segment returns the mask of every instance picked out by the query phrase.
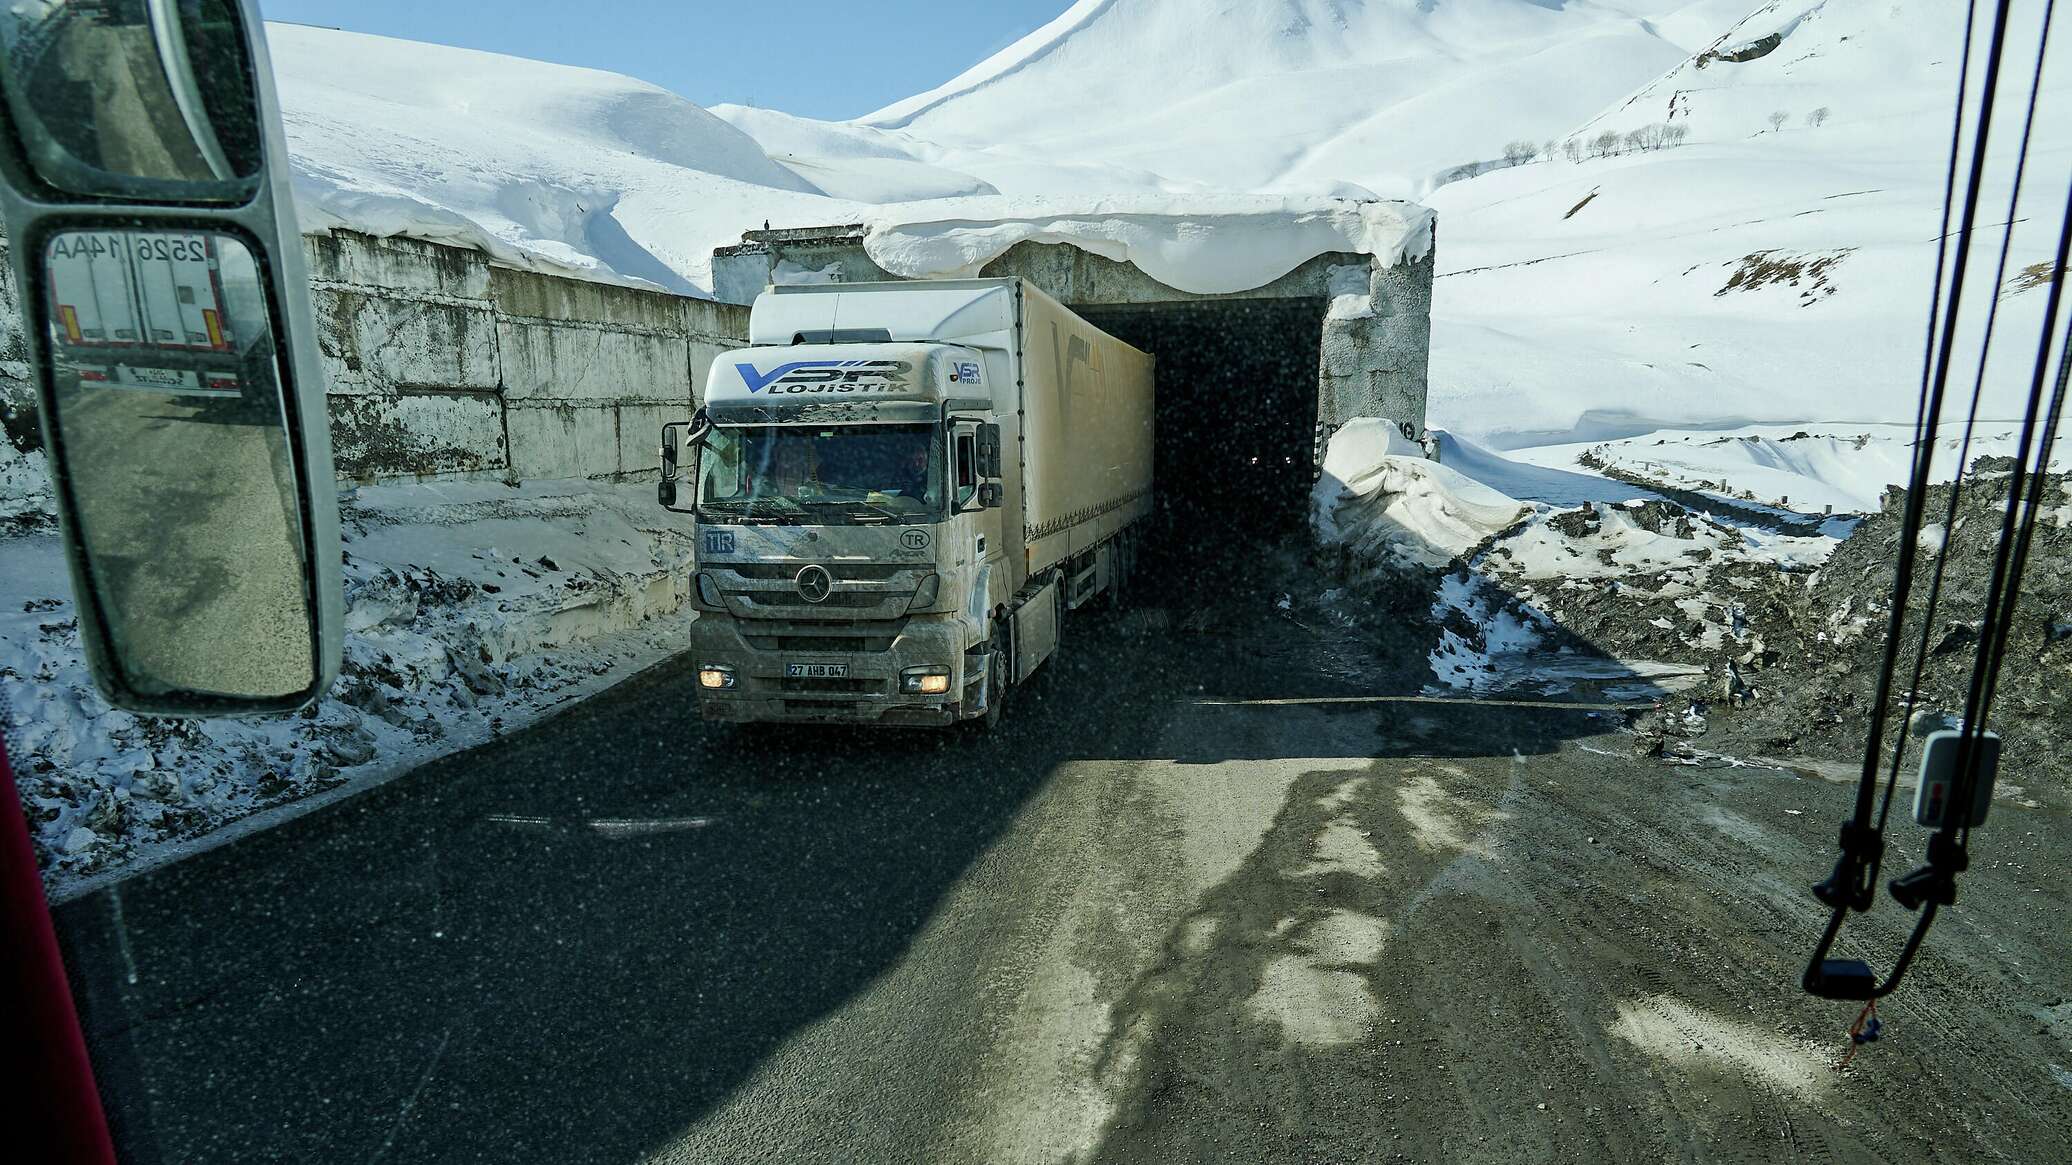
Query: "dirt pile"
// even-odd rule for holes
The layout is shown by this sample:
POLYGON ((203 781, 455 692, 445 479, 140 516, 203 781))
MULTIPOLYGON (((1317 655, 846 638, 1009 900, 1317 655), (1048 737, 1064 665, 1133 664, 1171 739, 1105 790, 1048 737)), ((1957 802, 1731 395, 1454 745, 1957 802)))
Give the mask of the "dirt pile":
MULTIPOLYGON (((1439 570, 1410 555, 1386 562, 1341 554, 1336 564, 1365 610, 1356 619, 1420 623, 1435 642, 1428 659, 1437 687, 1486 694, 1577 694, 1579 681, 1605 683, 1599 695, 1636 699, 1648 685, 1620 683, 1590 659, 1631 670, 1627 678, 1678 674, 1673 697, 1632 725, 1641 752, 1674 760, 1726 753, 1846 770, 1860 764, 1889 621, 1905 491, 1892 489, 1879 512, 1857 519, 1811 515, 1802 522, 1767 522, 1699 495, 1557 508, 1542 505, 1439 570)), ((2072 476, 2047 477, 2016 627, 1989 722, 2004 738, 2000 796, 2010 801, 2072 806, 2072 476)), ((1907 729, 1906 691, 1923 625, 1931 626, 1911 723, 1916 734, 1954 723, 1962 714, 2008 491, 2007 467, 1981 457, 1951 514, 1951 486, 1932 487, 1910 603, 1900 694, 1885 740, 1907 729), (1927 610, 1939 552, 1947 547, 1933 619, 1927 610)))
MULTIPOLYGON (((1889 490, 1883 508, 1840 545, 1807 585, 1802 601, 1782 605, 1763 636, 1767 651, 1778 652, 1779 682, 1731 716, 1729 731, 1771 755, 1807 755, 1846 760, 1860 759, 1884 646, 1905 493, 1889 490)), ((2000 674, 1988 725, 2003 736, 2001 795, 2072 808, 2072 475, 2048 477, 2007 658, 2000 674)), ((1905 728, 1905 696, 1925 625, 1927 649, 1915 698, 1915 728, 1953 726, 1964 710, 1995 551, 2000 542, 2009 478, 1990 476, 1967 482, 1950 521, 1951 486, 1933 487, 1925 505, 1931 524, 1923 530, 1907 615, 1898 707, 1886 723, 1886 740, 1905 728), (1944 549, 1940 595, 1932 623, 1927 614, 1939 547, 1944 549)))

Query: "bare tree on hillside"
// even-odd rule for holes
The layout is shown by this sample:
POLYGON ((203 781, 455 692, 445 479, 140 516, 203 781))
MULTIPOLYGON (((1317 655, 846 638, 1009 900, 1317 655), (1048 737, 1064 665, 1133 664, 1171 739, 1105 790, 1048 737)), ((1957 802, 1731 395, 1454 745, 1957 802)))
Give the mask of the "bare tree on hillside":
POLYGON ((1830 118, 1830 110, 1824 106, 1813 110, 1806 115, 1805 124, 1810 128, 1817 128, 1830 118))
POLYGON ((1593 156, 1601 158, 1611 155, 1617 148, 1620 138, 1616 131, 1605 130, 1591 140, 1590 145, 1593 156))
POLYGON ((1537 151, 1533 143, 1521 140, 1508 143, 1503 147, 1503 158, 1507 165, 1515 167, 1531 160, 1537 151))
POLYGON ((1661 141, 1664 146, 1673 147, 1682 144, 1688 135, 1689 129, 1688 125, 1684 123, 1670 123, 1661 127, 1661 141))
POLYGON ((1789 112, 1782 110, 1777 110, 1768 115, 1768 120, 1773 132, 1780 130, 1782 125, 1789 119, 1789 112))
POLYGON ((1561 150, 1564 157, 1573 164, 1581 160, 1584 150, 1582 143, 1573 137, 1561 143, 1561 150))
POLYGON ((1540 155, 1550 162, 1555 160, 1560 143, 1557 139, 1549 139, 1542 148, 1540 155))

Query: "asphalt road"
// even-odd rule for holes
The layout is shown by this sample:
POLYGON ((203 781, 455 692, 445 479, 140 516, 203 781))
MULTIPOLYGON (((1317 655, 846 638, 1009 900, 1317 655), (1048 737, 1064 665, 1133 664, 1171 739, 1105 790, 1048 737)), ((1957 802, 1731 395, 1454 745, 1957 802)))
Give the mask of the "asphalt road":
MULTIPOLYGON (((2060 815, 1999 809, 1962 894, 1904 992, 1882 1010, 1890 1037, 1836 1073, 1851 1009, 1802 999, 1795 978, 1820 919, 1803 885, 1823 873, 1849 790, 1815 777, 1760 767, 1697 769, 1634 760, 1615 713, 1466 703, 1311 701, 1417 692, 1425 676, 1258 602, 1238 601, 1197 635, 1143 613, 1078 619, 1061 657, 1011 707, 997 735, 707 730, 692 718, 686 668, 667 664, 543 724, 291 823, 68 904, 58 911, 113 1114, 132 1159, 143 1162, 1324 1161, 2039 1161, 2072 1159, 2072 968, 2065 955, 2072 832, 2060 815)), ((1856 932, 1881 962, 1905 922, 1887 907, 1856 932)))
POLYGON ((95 583, 108 618, 112 643, 133 685, 146 692, 169 690, 272 696, 307 691, 315 669, 304 582, 306 555, 289 449, 277 399, 251 387, 245 399, 221 400, 71 382, 63 393, 60 428, 75 464, 93 466, 95 472, 74 476, 80 531, 91 552, 95 583), (201 527, 212 532, 208 540, 186 536, 201 527))

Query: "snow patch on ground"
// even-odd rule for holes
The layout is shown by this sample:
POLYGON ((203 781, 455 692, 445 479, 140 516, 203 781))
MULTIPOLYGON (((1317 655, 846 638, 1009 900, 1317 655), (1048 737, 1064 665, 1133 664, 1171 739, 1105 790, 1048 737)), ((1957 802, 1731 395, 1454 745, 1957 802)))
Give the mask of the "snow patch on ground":
MULTIPOLYGON (((1543 467, 1620 474, 1624 479, 1810 512, 1868 513, 1880 508, 1886 489, 1909 479, 1914 445, 1912 424, 1806 424, 1744 426, 1721 430, 1666 429, 1616 440, 1539 446, 1511 451, 1511 459, 1543 467)), ((1962 460, 1970 466, 1982 458, 2005 458, 2017 451, 2020 421, 1981 421, 1966 447, 1960 425, 1940 431, 1931 468, 1934 482, 1952 481, 1962 460)), ((2064 467, 2072 446, 2061 442, 2054 451, 2053 466, 2064 467)))
POLYGON ((0 434, 0 523, 17 522, 40 522, 55 517, 55 503, 50 484, 45 453, 40 449, 22 452, 4 434, 0 434))
POLYGON ((58 898, 214 843, 226 826, 278 805, 299 813, 528 724, 556 707, 596 692, 677 650, 692 614, 683 611, 692 544, 688 525, 655 507, 649 487, 546 481, 519 487, 471 483, 366 487, 343 496, 347 638, 341 678, 320 702, 294 715, 193 720, 141 718, 110 708, 94 689, 82 658, 61 546, 48 531, 9 537, 0 549, 0 695, 10 753, 49 885, 58 898))
MULTIPOLYGON (((1313 500, 1313 524, 1320 540, 1343 551, 1346 568, 1359 577, 1426 576, 1432 589, 1428 615, 1436 630, 1429 662, 1439 687, 1482 694, 1514 690, 1545 694, 1571 692, 1582 682, 1614 681, 1627 696, 1656 697, 1694 682, 1706 669, 1658 661, 1701 655, 1725 657, 1725 683, 1734 684, 1734 656, 1758 656, 1766 649, 1750 628, 1745 607, 1780 578, 1807 580, 1855 526, 1850 520, 1790 514, 1795 524, 1735 508, 1692 509, 1649 490, 1592 474, 1534 465, 1441 433, 1435 445, 1454 467, 1423 462, 1387 421, 1358 421, 1334 436, 1313 500)), ((1832 628, 1835 635, 1860 634, 1865 623, 1860 611, 1832 628)))
POLYGON ((1439 569, 1521 518, 1528 507, 1451 469, 1424 459, 1422 447, 1406 439, 1390 420, 1356 418, 1333 435, 1312 498, 1313 521, 1320 539, 1346 547, 1357 561, 1439 569))

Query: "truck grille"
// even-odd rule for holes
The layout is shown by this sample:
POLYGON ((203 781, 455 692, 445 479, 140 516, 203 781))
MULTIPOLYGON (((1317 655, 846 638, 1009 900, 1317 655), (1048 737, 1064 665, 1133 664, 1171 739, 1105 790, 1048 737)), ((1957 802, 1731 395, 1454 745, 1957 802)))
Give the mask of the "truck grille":
POLYGON ((888 652, 904 624, 824 624, 819 626, 797 625, 773 628, 767 632, 746 630, 741 637, 754 650, 796 653, 866 654, 888 652))
MULTIPOLYGON (((891 580, 904 571, 915 571, 925 574, 929 567, 894 563, 886 564, 837 563, 823 563, 837 581, 880 582, 891 580)), ((802 562, 736 563, 717 564, 710 569, 735 575, 749 580, 790 582, 807 563, 802 562)))
POLYGON ((780 562, 718 563, 705 567, 737 616, 758 620, 782 619, 813 620, 839 610, 858 620, 887 620, 903 617, 917 589, 933 569, 932 564, 821 562, 834 582, 833 591, 820 603, 808 603, 796 590, 794 580, 806 561, 780 562))

